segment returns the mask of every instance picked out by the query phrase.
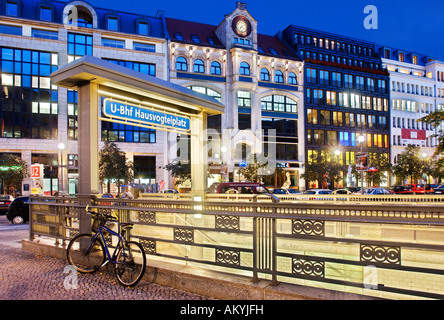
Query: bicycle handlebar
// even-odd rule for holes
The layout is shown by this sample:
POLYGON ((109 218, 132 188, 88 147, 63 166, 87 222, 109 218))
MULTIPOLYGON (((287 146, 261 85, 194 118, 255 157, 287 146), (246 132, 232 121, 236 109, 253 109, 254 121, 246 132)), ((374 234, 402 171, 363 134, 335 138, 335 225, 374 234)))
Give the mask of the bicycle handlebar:
POLYGON ((89 206, 87 206, 86 209, 86 213, 89 214, 97 216, 100 218, 104 218, 105 220, 112 221, 117 221, 119 220, 115 217, 101 213, 97 212, 94 212, 89 210, 89 206))

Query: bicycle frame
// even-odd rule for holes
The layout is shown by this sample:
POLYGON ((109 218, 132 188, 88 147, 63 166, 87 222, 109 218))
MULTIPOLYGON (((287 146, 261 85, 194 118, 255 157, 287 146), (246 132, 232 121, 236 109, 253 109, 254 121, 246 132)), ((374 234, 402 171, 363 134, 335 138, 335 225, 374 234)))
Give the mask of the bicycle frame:
MULTIPOLYGON (((94 236, 93 237, 91 242, 91 246, 93 245, 96 239, 100 236, 102 240, 102 242, 104 246, 107 257, 107 259, 101 267, 105 265, 110 262, 116 264, 122 264, 117 261, 113 260, 116 255, 120 245, 122 245, 124 260, 126 257, 125 248, 124 244, 127 242, 126 238, 122 235, 104 226, 99 226, 98 230, 94 236), (117 236, 119 240, 117 244, 112 257, 111 256, 104 236, 102 230, 104 230, 112 235, 117 236)), ((91 249, 90 247, 88 251, 91 249)))

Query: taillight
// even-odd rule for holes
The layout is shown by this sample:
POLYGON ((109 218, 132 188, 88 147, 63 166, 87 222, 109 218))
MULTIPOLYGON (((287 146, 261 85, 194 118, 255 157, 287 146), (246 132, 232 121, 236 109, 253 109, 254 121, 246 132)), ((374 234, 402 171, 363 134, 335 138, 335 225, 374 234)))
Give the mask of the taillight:
POLYGON ((11 204, 10 200, 8 203, 8 201, 4 203, 7 205, 10 205, 11 204))

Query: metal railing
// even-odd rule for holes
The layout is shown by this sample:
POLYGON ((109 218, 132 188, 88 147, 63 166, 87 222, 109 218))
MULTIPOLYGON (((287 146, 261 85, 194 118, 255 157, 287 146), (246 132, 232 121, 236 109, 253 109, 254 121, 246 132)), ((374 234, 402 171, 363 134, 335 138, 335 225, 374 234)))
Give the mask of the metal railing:
POLYGON ((132 239, 140 242, 151 259, 159 259, 216 270, 221 272, 249 276, 254 280, 267 279, 276 284, 282 282, 392 299, 444 299, 444 206, 440 203, 391 203, 322 201, 269 201, 270 197, 259 196, 243 201, 228 201, 224 198, 200 201, 160 198, 136 200, 97 198, 93 197, 63 198, 31 197, 31 239, 38 237, 55 239, 54 245, 64 247, 73 236, 88 229, 90 221, 84 217, 85 204, 91 204, 94 210, 116 214, 121 222, 133 222, 135 226, 130 235, 132 239))

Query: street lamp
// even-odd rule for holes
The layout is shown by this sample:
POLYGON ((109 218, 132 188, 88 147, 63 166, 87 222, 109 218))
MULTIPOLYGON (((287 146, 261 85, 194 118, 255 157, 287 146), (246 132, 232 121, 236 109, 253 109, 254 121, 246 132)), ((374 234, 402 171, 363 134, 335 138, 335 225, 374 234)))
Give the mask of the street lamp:
MULTIPOLYGON (((362 154, 363 149, 363 145, 365 140, 365 136, 362 134, 360 134, 357 139, 360 144, 360 150, 362 154)), ((363 184, 364 178, 364 172, 365 171, 361 170, 361 193, 363 196, 364 192, 364 182, 363 184)))
POLYGON ((58 144, 59 154, 60 160, 59 164, 60 170, 61 184, 59 187, 59 191, 62 191, 63 193, 64 185, 64 179, 63 162, 63 151, 66 147, 66 145, 62 142, 58 144))

